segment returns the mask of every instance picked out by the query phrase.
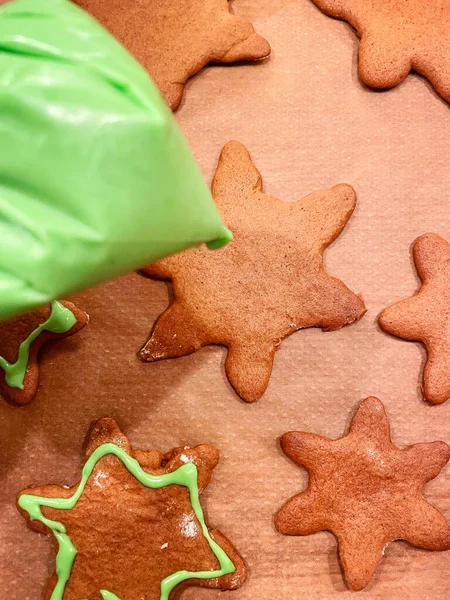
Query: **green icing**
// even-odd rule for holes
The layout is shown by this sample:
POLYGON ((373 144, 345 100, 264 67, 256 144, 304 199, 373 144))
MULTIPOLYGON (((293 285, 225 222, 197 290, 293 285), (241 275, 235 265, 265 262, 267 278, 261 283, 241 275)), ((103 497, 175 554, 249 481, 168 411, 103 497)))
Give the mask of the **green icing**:
MULTIPOLYGON (((63 524, 46 518, 42 512, 41 507, 49 507, 61 510, 73 509, 82 495, 88 480, 92 473, 97 462, 107 454, 112 454, 119 458, 131 474, 141 483, 147 487, 157 489, 169 485, 180 485, 189 488, 190 500, 196 517, 201 526, 202 532, 218 561, 220 566, 218 570, 192 572, 183 570, 174 573, 164 579, 161 583, 161 589, 160 600, 168 600, 170 593, 175 586, 184 581, 191 578, 202 579, 211 579, 235 572, 235 566, 225 552, 211 537, 205 522, 199 498, 197 467, 192 463, 184 464, 174 472, 162 475, 152 475, 144 472, 138 461, 133 458, 122 449, 110 442, 97 448, 90 457, 83 468, 81 481, 75 493, 69 498, 47 498, 29 495, 22 495, 19 499, 19 506, 28 513, 32 520, 39 520, 51 530, 57 539, 59 546, 56 562, 57 583, 49 600, 62 600, 67 582, 70 576, 73 563, 77 552, 63 524)), ((111 592, 104 589, 101 593, 105 600, 121 600, 111 592)))
POLYGON ((0 6, 0 241, 0 320, 28 310, 155 261, 164 256, 204 242, 214 249, 228 242, 232 235, 223 224, 208 188, 172 113, 146 72, 122 46, 88 14, 68 0, 17 0, 0 6))
POLYGON ((51 302, 51 313, 47 320, 41 324, 20 344, 19 348, 18 357, 15 363, 9 363, 4 357, 0 356, 0 366, 5 372, 5 378, 6 382, 10 387, 23 389, 23 384, 28 364, 30 348, 33 341, 44 331, 48 331, 54 333, 64 333, 70 330, 76 324, 76 318, 70 310, 57 301, 51 302))
POLYGON ((110 592, 106 590, 101 590, 100 593, 103 599, 104 600, 120 600, 120 598, 111 592, 110 592))

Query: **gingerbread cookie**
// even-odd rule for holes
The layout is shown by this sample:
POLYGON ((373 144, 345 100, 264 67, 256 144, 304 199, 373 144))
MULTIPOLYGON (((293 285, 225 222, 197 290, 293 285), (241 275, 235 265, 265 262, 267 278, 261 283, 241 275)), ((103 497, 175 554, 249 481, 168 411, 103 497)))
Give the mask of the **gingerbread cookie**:
POLYGON ((221 217, 234 234, 234 239, 226 248, 211 252, 204 248, 184 252, 161 260, 143 270, 150 277, 173 281, 174 301, 156 322, 149 339, 139 353, 142 360, 153 361, 187 355, 206 345, 217 344, 227 346, 228 352, 225 369, 231 384, 242 399, 251 402, 260 398, 268 385, 275 353, 284 338, 302 328, 319 327, 326 331, 332 331, 360 319, 365 312, 364 302, 341 282, 326 273, 323 266, 323 251, 341 232, 354 210, 356 199, 353 189, 347 185, 338 185, 328 190, 317 191, 296 202, 288 203, 263 193, 261 177, 244 145, 232 140, 222 151, 211 188, 221 217))
POLYGON ((177 448, 164 455, 157 451, 132 450, 130 444, 113 419, 105 418, 97 422, 90 436, 87 451, 87 458, 80 483, 71 488, 54 485, 48 485, 25 490, 18 496, 18 507, 32 529, 52 536, 57 550, 56 569, 47 586, 46 600, 78 600, 82 599, 126 600, 175 600, 187 586, 198 586, 224 590, 236 589, 246 578, 245 566, 241 557, 221 532, 207 528, 198 496, 210 482, 212 472, 219 459, 218 451, 211 445, 177 448))
POLYGON ((423 283, 419 292, 410 298, 403 300, 384 310, 379 317, 379 324, 385 331, 401 338, 423 342, 428 352, 428 357, 423 374, 423 392, 425 399, 434 404, 444 403, 450 396, 450 244, 436 234, 428 233, 418 238, 413 244, 413 255, 417 271, 423 283))
POLYGON ((99 21, 136 57, 149 73, 157 85, 172 110, 176 110, 181 102, 184 86, 188 79, 197 73, 208 63, 229 63, 247 60, 256 60, 268 57, 271 50, 267 41, 256 33, 250 22, 231 13, 228 0, 185 0, 181 3, 176 0, 98 0, 76 0, 76 3, 89 12, 99 21))
POLYGON ((11 404, 24 405, 30 402, 36 393, 39 382, 39 373, 38 356, 40 348, 49 340, 67 337, 80 331, 88 322, 89 316, 70 302, 62 302, 54 301, 52 304, 0 323, 0 395, 11 404))
POLYGON ((329 16, 345 20, 353 26, 361 39, 359 53, 359 73, 362 80, 368 86, 379 89, 391 88, 402 82, 412 69, 429 80, 435 89, 445 100, 450 101, 450 53, 448 40, 450 39, 450 0, 429 1, 417 0, 312 0, 316 5, 329 16))
POLYGON ((371 580, 387 546, 392 540, 403 539, 415 546, 430 550, 450 550, 450 528, 443 516, 424 499, 422 492, 424 484, 437 476, 450 458, 450 447, 443 442, 437 442, 416 444, 401 450, 391 442, 389 423, 382 402, 373 396, 361 402, 351 422, 349 434, 337 441, 306 432, 291 432, 283 435, 281 441, 282 449, 288 457, 308 470, 310 479, 308 489, 287 502, 275 517, 275 525, 278 531, 287 535, 307 535, 326 530, 331 531, 338 539, 340 559, 347 583, 352 590, 362 590, 371 580))

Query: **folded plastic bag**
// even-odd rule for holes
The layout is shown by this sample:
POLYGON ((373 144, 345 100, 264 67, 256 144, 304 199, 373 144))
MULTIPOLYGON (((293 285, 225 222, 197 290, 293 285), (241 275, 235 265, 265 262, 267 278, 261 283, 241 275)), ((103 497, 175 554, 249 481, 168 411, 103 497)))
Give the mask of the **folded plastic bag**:
POLYGON ((173 116, 145 71, 95 20, 67 0, 18 0, 0 8, 0 320, 5 318, 152 262, 163 256, 206 241, 210 247, 220 247, 232 236, 221 221, 209 191, 173 116))

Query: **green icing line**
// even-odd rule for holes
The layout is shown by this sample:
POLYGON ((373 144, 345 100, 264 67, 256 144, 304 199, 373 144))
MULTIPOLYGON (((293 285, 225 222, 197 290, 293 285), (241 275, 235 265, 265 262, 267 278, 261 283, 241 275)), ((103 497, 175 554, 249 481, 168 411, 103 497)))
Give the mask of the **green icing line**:
MULTIPOLYGON (((107 454, 112 454, 119 458, 131 474, 146 487, 157 489, 170 485, 181 485, 189 488, 190 500, 196 517, 201 526, 202 532, 218 561, 220 566, 218 570, 193 572, 184 570, 176 572, 164 579, 161 583, 160 600, 168 600, 170 592, 180 583, 190 578, 203 579, 211 579, 235 572, 235 566, 223 549, 212 539, 207 528, 200 502, 197 479, 198 475, 196 465, 192 463, 184 464, 174 472, 162 475, 152 475, 145 472, 137 461, 115 444, 107 443, 97 448, 90 457, 83 468, 81 481, 75 493, 69 498, 46 498, 29 495, 22 495, 19 499, 19 506, 28 513, 32 520, 39 520, 53 532, 59 544, 59 548, 56 559, 56 570, 58 581, 49 600, 63 600, 64 590, 70 576, 74 560, 77 552, 63 524, 46 518, 42 513, 41 506, 63 510, 73 509, 82 495, 88 480, 92 473, 98 461, 107 454)), ((102 590, 101 594, 104 600, 120 600, 116 595, 106 590, 102 590)))
POLYGON ((101 590, 100 593, 103 599, 104 600, 120 600, 120 598, 111 592, 110 592, 106 590, 101 590))
POLYGON ((10 387, 23 389, 23 383, 28 365, 30 348, 33 341, 44 331, 48 331, 54 333, 64 333, 70 330, 75 324, 77 320, 70 310, 57 301, 51 302, 51 312, 49 318, 41 324, 20 344, 17 362, 10 364, 4 357, 0 356, 0 366, 6 373, 5 378, 6 382, 10 387))

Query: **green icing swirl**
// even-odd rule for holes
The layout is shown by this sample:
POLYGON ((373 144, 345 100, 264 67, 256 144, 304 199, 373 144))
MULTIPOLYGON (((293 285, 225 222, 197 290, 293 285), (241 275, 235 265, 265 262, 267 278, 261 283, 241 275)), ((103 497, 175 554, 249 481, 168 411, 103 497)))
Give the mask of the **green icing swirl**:
POLYGON ((75 324, 78 321, 70 310, 57 301, 51 302, 51 313, 47 320, 41 324, 20 344, 17 362, 10 364, 4 357, 0 356, 0 366, 5 372, 5 381, 10 387, 24 389, 23 383, 28 365, 30 348, 33 341, 44 331, 48 331, 54 333, 64 333, 70 330, 75 324))
MULTIPOLYGON (((160 600, 168 600, 170 592, 180 583, 190 578, 203 579, 211 579, 235 572, 235 566, 223 549, 212 539, 205 522, 199 498, 197 468, 195 464, 189 463, 183 465, 173 472, 162 475, 152 475, 145 472, 137 461, 115 444, 107 443, 97 448, 90 457, 83 468, 81 481, 75 493, 69 498, 46 498, 29 495, 23 495, 19 498, 18 505, 29 514, 31 520, 39 520, 53 532, 59 544, 59 548, 56 559, 57 583, 49 600, 63 600, 64 590, 69 579, 77 551, 72 542, 63 524, 46 518, 42 513, 41 506, 64 510, 73 509, 82 495, 88 480, 92 473, 98 461, 107 454, 112 454, 119 458, 127 469, 140 483, 149 488, 158 489, 168 485, 179 485, 187 487, 189 491, 191 504, 204 536, 220 565, 220 569, 209 571, 203 571, 193 572, 184 570, 176 572, 164 579, 161 583, 160 600)), ((121 600, 114 593, 102 589, 101 594, 104 600, 121 600)))

